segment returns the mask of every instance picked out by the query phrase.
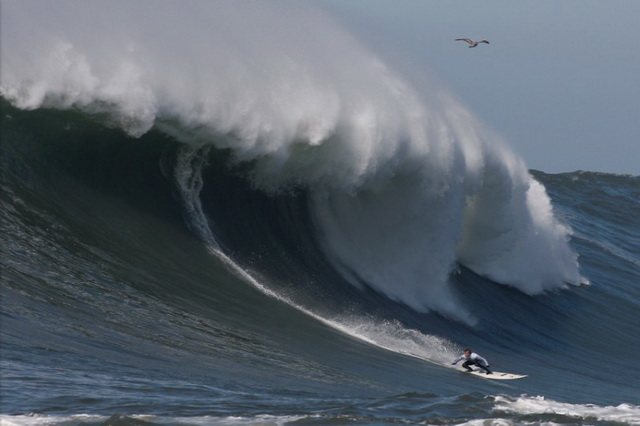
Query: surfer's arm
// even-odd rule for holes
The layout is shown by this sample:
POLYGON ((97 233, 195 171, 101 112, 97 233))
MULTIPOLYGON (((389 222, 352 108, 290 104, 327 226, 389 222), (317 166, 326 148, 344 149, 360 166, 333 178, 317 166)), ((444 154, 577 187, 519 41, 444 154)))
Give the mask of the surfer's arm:
POLYGON ((461 356, 457 358, 453 361, 452 365, 458 364, 456 363, 458 362, 465 358, 464 356, 461 356))
POLYGON ((476 361, 480 361, 484 366, 489 367, 489 365, 488 361, 484 358, 478 355, 477 354, 474 360, 476 361))

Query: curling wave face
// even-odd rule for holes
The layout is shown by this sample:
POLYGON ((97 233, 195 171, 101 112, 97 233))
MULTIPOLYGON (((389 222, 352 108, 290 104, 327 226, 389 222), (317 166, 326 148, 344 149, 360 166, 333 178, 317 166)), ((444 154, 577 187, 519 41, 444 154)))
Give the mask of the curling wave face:
MULTIPOLYGON (((420 311, 433 310, 467 322, 475 320, 450 293, 449 275, 460 263, 477 273, 530 294, 582 282, 576 256, 567 245, 571 230, 555 218, 545 188, 531 177, 522 161, 441 88, 434 85, 419 92, 321 12, 306 5, 271 3, 196 3, 188 11, 174 3, 101 1, 91 3, 68 1, 60 2, 4 2, 0 94, 19 108, 78 109, 136 138, 155 128, 193 147, 230 151, 233 162, 245 164, 246 176, 260 190, 276 193, 298 188, 308 191, 311 214, 325 255, 339 272, 355 286, 366 286, 420 311)), ((216 246, 216 229, 209 229, 196 198, 201 187, 190 187, 190 221, 203 225, 197 233, 216 246)), ((196 181, 204 162, 184 161, 178 164, 175 176, 189 176, 196 181)))

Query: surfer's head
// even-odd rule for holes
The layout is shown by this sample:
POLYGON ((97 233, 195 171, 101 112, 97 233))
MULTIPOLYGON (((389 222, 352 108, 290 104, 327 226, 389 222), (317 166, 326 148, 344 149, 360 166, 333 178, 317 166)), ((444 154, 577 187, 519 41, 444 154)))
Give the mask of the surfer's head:
POLYGON ((467 356, 468 356, 472 353, 471 349, 468 348, 464 350, 464 354, 467 356))

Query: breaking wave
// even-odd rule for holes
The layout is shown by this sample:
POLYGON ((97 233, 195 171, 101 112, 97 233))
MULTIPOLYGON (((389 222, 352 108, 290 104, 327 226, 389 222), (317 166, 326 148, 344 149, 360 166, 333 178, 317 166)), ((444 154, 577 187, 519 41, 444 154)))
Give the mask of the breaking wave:
POLYGON ((240 167, 252 186, 270 195, 301 191, 307 192, 310 215, 324 255, 346 280, 358 288, 368 287, 418 311, 433 310, 472 324, 475 317, 451 294, 450 275, 459 265, 530 295, 587 281, 580 275, 577 258, 567 243, 572 230, 555 217, 544 187, 531 176, 522 160, 437 84, 418 90, 400 73, 389 68, 320 11, 303 4, 285 6, 277 2, 243 3, 242 8, 231 2, 199 3, 188 11, 172 3, 144 1, 135 2, 101 1, 88 3, 69 1, 65 2, 3 2, 2 52, 22 52, 2 56, 0 94, 19 109, 55 109, 80 111, 107 125, 121 128, 135 139, 155 129, 187 145, 173 172, 178 186, 191 195, 183 200, 189 223, 199 236, 218 248, 217 234, 200 205, 201 171, 211 150, 229 152, 232 163, 240 167), (183 20, 197 25, 178 25, 183 20))

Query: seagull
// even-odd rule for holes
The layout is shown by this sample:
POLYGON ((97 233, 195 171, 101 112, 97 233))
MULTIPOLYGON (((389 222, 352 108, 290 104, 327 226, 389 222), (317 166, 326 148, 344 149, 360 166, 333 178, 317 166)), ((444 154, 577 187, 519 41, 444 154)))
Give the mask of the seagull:
POLYGON ((459 41, 464 41, 468 43, 469 44, 469 48, 473 48, 477 46, 480 43, 484 43, 489 44, 489 41, 485 40, 478 41, 476 42, 468 38, 459 38, 454 40, 459 41))

